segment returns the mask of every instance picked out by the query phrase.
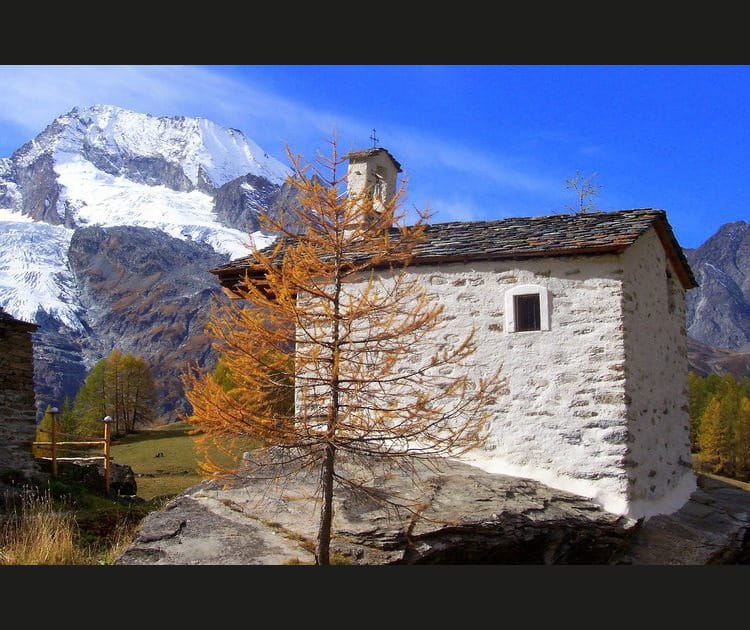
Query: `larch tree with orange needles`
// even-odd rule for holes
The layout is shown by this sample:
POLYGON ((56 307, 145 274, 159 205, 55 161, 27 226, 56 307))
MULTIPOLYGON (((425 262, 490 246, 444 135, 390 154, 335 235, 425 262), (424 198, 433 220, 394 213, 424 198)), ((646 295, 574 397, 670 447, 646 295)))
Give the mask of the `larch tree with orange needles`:
MULTIPOLYGON (((466 367, 475 347, 473 334, 455 345, 437 341, 443 307, 408 268, 425 236, 428 214, 419 212, 417 223, 406 227, 400 208, 404 192, 403 184, 391 198, 368 186, 361 190, 347 190, 342 158, 333 139, 330 156, 318 155, 311 165, 288 152, 292 166, 291 184, 297 189, 299 204, 287 209, 276 218, 262 214, 265 229, 280 234, 274 245, 262 250, 253 247, 244 281, 235 290, 241 301, 214 305, 207 329, 222 357, 223 370, 231 376, 219 384, 212 374, 193 368, 183 376, 193 414, 187 418, 202 434, 202 440, 213 444, 229 435, 249 436, 285 455, 283 474, 314 468, 320 472, 321 504, 315 562, 329 565, 335 483, 366 492, 360 480, 347 476, 336 463, 341 455, 368 463, 394 462, 458 455, 483 443, 487 403, 496 395, 496 374, 485 380, 469 378, 466 367)), ((203 468, 213 474, 231 472, 206 458, 203 468)))

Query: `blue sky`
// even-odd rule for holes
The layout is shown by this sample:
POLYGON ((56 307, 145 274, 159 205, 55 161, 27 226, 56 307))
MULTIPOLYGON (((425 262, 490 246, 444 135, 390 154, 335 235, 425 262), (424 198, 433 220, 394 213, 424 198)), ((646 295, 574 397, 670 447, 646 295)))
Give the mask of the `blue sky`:
POLYGON ((401 162, 408 185, 407 205, 433 210, 433 221, 477 220, 558 213, 576 201, 564 181, 577 173, 593 174, 601 192, 594 202, 604 211, 648 206, 665 209, 682 247, 697 247, 728 221, 750 220, 750 66, 148 66, 0 66, 0 156, 6 156, 38 133, 57 116, 77 105, 111 104, 157 115, 203 116, 241 130, 271 154, 285 162, 284 146, 307 157, 325 148, 334 130, 343 151, 369 147, 373 127, 381 143, 401 162))

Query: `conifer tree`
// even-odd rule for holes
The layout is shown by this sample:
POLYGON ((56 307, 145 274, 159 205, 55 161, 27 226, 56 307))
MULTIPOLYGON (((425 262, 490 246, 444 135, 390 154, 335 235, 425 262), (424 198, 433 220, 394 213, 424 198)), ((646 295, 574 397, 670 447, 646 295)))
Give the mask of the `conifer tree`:
POLYGON ((115 349, 109 356, 98 361, 92 369, 76 396, 73 405, 73 412, 76 422, 76 432, 81 436, 96 436, 102 432, 102 419, 106 416, 113 417, 112 436, 132 432, 135 428, 149 423, 155 418, 156 400, 155 384, 148 364, 144 359, 130 354, 124 355, 115 349))
POLYGON ((76 421, 73 412, 73 403, 67 395, 64 399, 60 409, 58 420, 58 424, 61 435, 67 437, 74 437, 76 430, 76 421))
POLYGON ((738 415, 735 427, 735 473, 737 477, 742 480, 746 480, 750 479, 750 398, 744 396, 741 401, 738 415))
POLYGON ((722 412, 722 403, 719 397, 714 397, 707 406, 701 418, 701 431, 699 437, 699 443, 701 459, 713 473, 722 473, 727 472, 727 465, 731 461, 730 444, 730 428, 726 422, 726 416, 722 412))
MULTIPOLYGON (((37 425, 35 437, 35 442, 47 442, 51 441, 52 416, 50 412, 52 405, 48 404, 45 409, 44 415, 37 425)), ((38 446, 34 445, 32 448, 32 453, 34 457, 50 457, 50 448, 43 446, 38 446)))
MULTIPOLYGON (((392 462, 406 466, 410 457, 431 458, 441 455, 457 455, 482 444, 486 405, 495 396, 499 379, 490 373, 487 380, 473 380, 465 367, 475 348, 473 334, 453 345, 433 343, 442 325, 442 305, 406 268, 417 244, 423 240, 427 214, 421 212, 416 223, 406 227, 400 207, 404 189, 376 206, 371 191, 344 192, 343 158, 332 140, 330 157, 319 156, 309 166, 290 154, 293 174, 288 181, 298 190, 299 204, 277 218, 261 213, 264 228, 281 236, 269 250, 252 249, 251 275, 238 290, 243 301, 215 305, 207 328, 231 379, 218 378, 195 367, 184 375, 185 390, 193 412, 187 419, 201 432, 204 444, 216 444, 216 438, 232 435, 250 436, 276 448, 253 454, 256 467, 267 465, 274 474, 314 469, 320 471, 320 513, 316 551, 317 564, 329 564, 334 490, 340 486, 365 492, 363 481, 348 475, 345 467, 336 465, 342 455, 366 463, 392 462), (272 452, 284 461, 262 459, 272 452)), ((206 458, 203 470, 216 474, 229 471, 206 458)))
MULTIPOLYGON (((79 437, 95 437, 100 433, 102 420, 106 415, 111 415, 112 405, 107 395, 106 380, 106 359, 101 359, 94 365, 74 398, 73 413, 76 419, 76 432, 79 437)), ((117 433, 115 426, 113 433, 117 433)))

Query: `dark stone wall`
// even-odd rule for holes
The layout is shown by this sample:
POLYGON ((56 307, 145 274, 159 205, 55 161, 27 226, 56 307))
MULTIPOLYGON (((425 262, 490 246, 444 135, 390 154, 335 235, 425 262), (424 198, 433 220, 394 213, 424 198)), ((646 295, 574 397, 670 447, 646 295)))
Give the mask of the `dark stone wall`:
POLYGON ((0 310, 0 473, 10 470, 30 471, 35 467, 31 451, 31 443, 34 439, 36 426, 35 415, 35 403, 33 383, 33 367, 32 334, 38 326, 16 320, 0 310))

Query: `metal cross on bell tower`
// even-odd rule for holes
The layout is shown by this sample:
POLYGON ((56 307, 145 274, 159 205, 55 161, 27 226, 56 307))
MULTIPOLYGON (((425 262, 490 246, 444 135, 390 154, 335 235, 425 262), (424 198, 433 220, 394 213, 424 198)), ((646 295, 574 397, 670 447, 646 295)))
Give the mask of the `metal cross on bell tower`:
POLYGON ((371 137, 370 138, 373 142, 373 148, 376 148, 377 144, 377 143, 379 140, 376 136, 376 132, 375 128, 373 128, 371 137))

